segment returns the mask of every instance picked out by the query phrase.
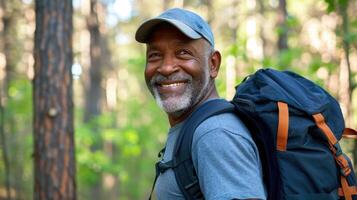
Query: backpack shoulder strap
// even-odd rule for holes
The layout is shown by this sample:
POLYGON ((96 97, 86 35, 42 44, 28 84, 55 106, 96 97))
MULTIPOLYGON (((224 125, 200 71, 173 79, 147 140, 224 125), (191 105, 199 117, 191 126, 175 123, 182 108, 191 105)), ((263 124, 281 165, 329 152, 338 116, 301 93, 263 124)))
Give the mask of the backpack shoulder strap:
POLYGON ((212 116, 224 113, 231 112, 235 112, 234 105, 227 101, 222 99, 214 99, 216 100, 211 100, 205 103, 195 110, 189 117, 184 124, 179 135, 174 148, 173 168, 175 175, 176 180, 179 187, 186 199, 190 200, 197 199, 204 199, 203 195, 201 192, 196 172, 193 165, 191 153, 192 145, 193 135, 197 127, 205 120, 212 116))

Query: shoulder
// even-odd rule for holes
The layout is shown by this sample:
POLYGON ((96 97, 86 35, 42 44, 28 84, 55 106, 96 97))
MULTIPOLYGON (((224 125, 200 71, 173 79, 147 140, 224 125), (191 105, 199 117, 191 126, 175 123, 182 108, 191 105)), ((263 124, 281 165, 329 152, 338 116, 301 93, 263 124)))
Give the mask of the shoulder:
POLYGON ((232 139, 236 138, 237 139, 242 139, 249 143, 254 143, 250 134, 247 128, 239 118, 238 116, 232 113, 225 113, 213 116, 204 121, 199 125, 195 131, 193 139, 193 144, 194 144, 205 138, 220 138, 229 137, 232 139))
POLYGON ((258 150, 250 135, 248 130, 237 116, 231 113, 224 113, 207 119, 196 129, 193 140, 192 153, 192 159, 198 176, 201 189, 207 199, 238 199, 257 198, 264 199, 264 190, 262 182, 262 173, 258 150))
POLYGON ((252 138, 250 133, 239 117, 232 113, 226 113, 218 115, 209 118, 200 124, 194 133, 192 147, 193 160, 195 164, 199 160, 205 160, 209 162, 209 160, 215 157, 219 158, 223 155, 233 158, 234 157, 238 157, 242 159, 247 159, 252 161, 256 164, 260 163, 258 149, 252 138))

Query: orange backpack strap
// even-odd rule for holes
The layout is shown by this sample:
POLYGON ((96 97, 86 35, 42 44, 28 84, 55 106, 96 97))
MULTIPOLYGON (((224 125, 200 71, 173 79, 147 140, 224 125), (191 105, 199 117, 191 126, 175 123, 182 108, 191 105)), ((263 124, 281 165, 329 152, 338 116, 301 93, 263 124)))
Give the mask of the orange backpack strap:
POLYGON ((333 146, 334 145, 338 142, 335 136, 327 124, 326 125, 325 119, 321 113, 319 113, 314 115, 313 116, 313 117, 317 126, 320 128, 328 140, 329 144, 333 146))
POLYGON ((289 112, 287 103, 279 102, 277 103, 278 107, 279 113, 277 136, 277 150, 282 151, 286 151, 288 137, 289 119, 289 112))
POLYGON ((347 182, 346 177, 351 173, 351 169, 346 159, 343 155, 341 149, 335 136, 332 131, 327 124, 322 114, 320 113, 313 115, 316 124, 322 131, 328 140, 329 145, 332 152, 334 156, 335 160, 339 166, 341 170, 342 175, 341 176, 341 183, 342 189, 340 192, 342 191, 345 198, 345 200, 352 200, 353 191, 354 187, 350 187, 347 182))
POLYGON ((348 138, 350 138, 357 139, 357 131, 353 129, 349 128, 345 128, 343 132, 343 137, 348 138))
POLYGON ((335 160, 340 167, 341 170, 344 176, 348 176, 351 172, 350 165, 349 167, 348 162, 342 154, 341 149, 335 136, 332 131, 327 124, 322 114, 320 113, 313 115, 313 117, 317 126, 320 128, 328 140, 329 146, 334 156, 335 160))
POLYGON ((341 176, 341 183, 342 187, 338 189, 338 195, 340 196, 344 196, 345 198, 345 200, 352 200, 352 196, 355 195, 357 195, 357 186, 349 186, 347 181, 345 177, 343 176, 341 176))

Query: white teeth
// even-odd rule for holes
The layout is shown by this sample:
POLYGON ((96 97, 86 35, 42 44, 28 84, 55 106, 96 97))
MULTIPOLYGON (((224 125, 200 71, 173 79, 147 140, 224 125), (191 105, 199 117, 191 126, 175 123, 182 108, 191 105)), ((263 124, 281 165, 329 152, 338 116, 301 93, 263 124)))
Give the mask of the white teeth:
POLYGON ((165 87, 174 87, 182 85, 184 83, 173 83, 171 84, 163 84, 160 86, 165 87))

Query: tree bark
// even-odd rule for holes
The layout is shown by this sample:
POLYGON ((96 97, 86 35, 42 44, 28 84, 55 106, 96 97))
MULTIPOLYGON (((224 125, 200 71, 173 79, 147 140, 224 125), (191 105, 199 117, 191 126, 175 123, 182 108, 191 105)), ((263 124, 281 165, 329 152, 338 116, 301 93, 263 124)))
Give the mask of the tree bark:
POLYGON ((215 17, 214 14, 213 1, 211 0, 204 0, 204 4, 206 5, 207 15, 207 20, 208 24, 210 24, 211 25, 215 17))
MULTIPOLYGON (((99 116, 101 112, 102 94, 103 94, 101 85, 103 77, 102 76, 102 68, 105 66, 102 66, 102 53, 101 40, 100 25, 98 17, 98 7, 99 5, 98 0, 90 0, 90 13, 87 20, 87 27, 89 31, 90 35, 90 58, 89 75, 86 89, 85 94, 86 95, 85 108, 84 122, 87 123, 92 121, 95 117, 99 116)), ((103 194, 102 177, 102 173, 97 173, 99 178, 95 184, 91 186, 91 199, 102 199, 103 194)), ((94 152, 102 148, 102 141, 99 136, 98 138, 91 147, 91 150, 94 152)), ((93 127, 96 129, 97 125, 93 127)))
POLYGON ((2 151, 2 155, 4 164, 4 174, 5 178, 6 194, 6 199, 11 200, 10 180, 10 168, 8 154, 8 149, 6 137, 5 132, 5 109, 3 103, 4 99, 3 95, 4 97, 3 87, 0 87, 0 139, 1 143, 0 143, 2 151))
MULTIPOLYGON (((4 164, 4 174, 5 178, 6 194, 6 199, 7 199, 11 200, 10 181, 10 171, 8 153, 8 149, 7 140, 5 132, 5 106, 4 104, 7 98, 7 90, 8 92, 7 85, 7 75, 6 70, 4 71, 5 77, 1 80, 0 81, 1 82, 0 89, 0 134, 1 140, 2 156, 4 164)), ((4 43, 6 42, 5 33, 5 22, 6 18, 4 15, 1 20, 3 21, 4 27, 1 31, 1 51, 5 53, 5 47, 4 43)), ((4 13, 6 9, 6 7, 5 2, 6 1, 2 0, 0 2, 0 8, 4 13)))
POLYGON ((34 173, 35 177, 34 192, 34 200, 48 199, 57 200, 61 199, 70 200, 76 199, 76 181, 74 137, 73 118, 73 98, 71 67, 73 63, 72 46, 72 40, 73 24, 72 20, 73 10, 71 0, 36 0, 35 4, 36 14, 35 47, 34 51, 35 63, 35 74, 33 82, 34 91, 33 95, 34 107, 34 173))
POLYGON ((346 62, 347 70, 346 70, 348 78, 345 80, 347 83, 347 89, 348 93, 347 102, 346 101, 348 107, 347 112, 348 121, 347 124, 352 127, 352 115, 353 117, 352 108, 352 94, 354 87, 353 89, 352 82, 352 76, 350 60, 350 43, 348 39, 349 34, 350 36, 349 29, 349 22, 347 10, 348 6, 348 0, 345 1, 345 3, 341 3, 339 7, 339 11, 342 18, 343 39, 344 58, 346 62))
POLYGON ((22 168, 19 170, 19 159, 10 159, 18 155, 11 155, 11 147, 17 146, 20 150, 18 136, 14 130, 15 126, 15 117, 6 107, 6 105, 9 100, 9 90, 11 82, 14 80, 14 75, 16 70, 16 66, 21 57, 19 50, 16 50, 16 43, 18 42, 17 33, 17 23, 19 15, 19 1, 10 1, 0 0, 0 7, 3 13, 1 19, 3 26, 1 30, 1 45, 0 49, 4 56, 5 64, 5 77, 1 80, 0 97, 1 111, 0 115, 1 121, 0 129, 1 133, 1 145, 3 149, 3 155, 5 174, 5 180, 7 199, 12 199, 13 195, 17 194, 16 198, 21 198, 21 186, 22 168), (10 171, 10 163, 12 163, 12 168, 10 171), (14 193, 11 193, 11 188, 13 189, 14 193), (11 132, 11 137, 7 137, 11 132))
MULTIPOLYGON (((227 57, 226 63, 227 61, 226 68, 226 99, 232 99, 235 93, 236 78, 238 73, 242 70, 243 66, 238 67, 236 60, 238 59, 236 59, 238 55, 234 54, 227 57)), ((229 27, 229 31, 231 34, 231 36, 229 40, 230 45, 234 48, 236 48, 237 44, 238 20, 237 9, 238 11, 239 1, 237 0, 232 0, 230 8, 232 9, 231 12, 229 27)))
POLYGON ((164 11, 168 9, 169 9, 171 2, 171 0, 164 0, 162 1, 163 11, 164 11))
POLYGON ((260 29, 259 34, 262 41, 263 51, 263 58, 265 58, 267 51, 267 40, 265 36, 264 23, 265 11, 266 9, 264 4, 264 0, 258 0, 257 2, 259 6, 258 11, 260 15, 260 29))
POLYGON ((88 86, 86 92, 85 113, 84 118, 84 122, 88 122, 101 113, 101 106, 102 92, 101 83, 103 78, 102 75, 102 68, 103 68, 101 60, 102 51, 101 44, 101 37, 99 27, 98 15, 97 10, 98 4, 97 0, 90 0, 90 15, 88 19, 88 27, 90 34, 90 62, 89 75, 88 86))
POLYGON ((278 15, 278 47, 279 51, 281 51, 287 49, 288 49, 288 41, 287 43, 288 37, 288 31, 287 22, 286 22, 288 14, 286 6, 287 8, 286 0, 279 0, 278 15))
MULTIPOLYGON (((343 41, 344 58, 346 66, 345 68, 347 77, 348 78, 344 80, 347 87, 346 90, 346 97, 344 101, 345 101, 346 107, 346 115, 345 117, 346 121, 346 125, 351 126, 351 128, 354 124, 353 123, 353 113, 352 96, 354 88, 352 78, 353 78, 351 69, 350 56, 350 42, 348 38, 350 34, 349 29, 349 21, 348 12, 349 0, 345 0, 347 1, 341 1, 338 5, 338 11, 342 19, 343 41)), ((353 151, 352 151, 354 163, 355 167, 357 167, 357 140, 355 140, 354 143, 353 151)))

